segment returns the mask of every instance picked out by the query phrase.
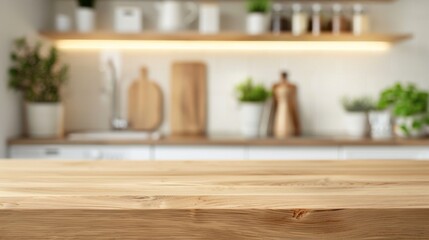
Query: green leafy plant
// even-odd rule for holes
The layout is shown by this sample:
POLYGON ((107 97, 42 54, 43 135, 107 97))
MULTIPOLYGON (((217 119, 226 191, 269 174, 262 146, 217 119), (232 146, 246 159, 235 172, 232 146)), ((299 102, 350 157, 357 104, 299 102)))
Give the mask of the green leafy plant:
POLYGON ((271 93, 261 84, 254 84, 252 79, 248 78, 247 80, 243 82, 236 86, 236 91, 238 96, 238 100, 242 102, 263 102, 267 100, 271 95, 271 93))
POLYGON ((405 86, 400 83, 398 83, 393 86, 384 90, 381 94, 377 107, 380 109, 385 109, 392 106, 393 114, 398 117, 406 117, 420 114, 424 114, 428 111, 428 106, 429 92, 418 89, 414 84, 409 84, 405 86))
POLYGON ((394 105, 403 91, 403 86, 399 83, 398 83, 393 86, 384 90, 381 92, 379 100, 377 104, 377 109, 382 110, 384 110, 394 105))
POLYGON ((367 112, 373 109, 374 109, 374 104, 372 100, 368 97, 364 97, 354 98, 343 97, 342 102, 342 104, 345 110, 349 112, 367 112))
POLYGON ((270 7, 270 1, 268 0, 248 0, 247 3, 247 8, 248 12, 253 13, 266 13, 269 11, 270 7))
POLYGON ((426 120, 425 116, 415 116, 410 119, 410 123, 405 122, 401 122, 398 126, 405 135, 406 136, 411 136, 413 135, 413 131, 417 131, 418 132, 422 130, 427 124, 427 120, 426 120))
POLYGON ((95 6, 95 0, 78 0, 79 7, 94 8, 95 6))
POLYGON ((425 125, 429 124, 429 120, 424 116, 427 114, 428 108, 429 92, 419 89, 416 85, 412 84, 404 85, 400 83, 396 83, 395 85, 382 91, 380 98, 377 105, 378 109, 384 109, 391 108, 393 115, 399 118, 411 118, 409 123, 401 121, 401 122, 398 126, 406 136, 412 136, 413 132, 422 130, 425 125))
POLYGON ((61 101, 60 91, 68 76, 68 66, 60 64, 57 50, 39 41, 32 47, 25 38, 21 38, 14 41, 14 49, 10 56, 12 62, 12 66, 9 70, 9 84, 10 88, 22 92, 25 100, 29 102, 57 102, 61 101))

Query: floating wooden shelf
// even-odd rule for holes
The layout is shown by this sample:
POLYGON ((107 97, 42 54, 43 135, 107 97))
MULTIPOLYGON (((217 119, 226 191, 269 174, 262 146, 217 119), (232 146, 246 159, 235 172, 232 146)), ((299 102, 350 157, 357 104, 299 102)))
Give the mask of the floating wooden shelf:
MULTIPOLYGON (((397 0, 300 0, 298 1, 306 3, 319 2, 328 3, 332 2, 339 3, 349 3, 358 2, 373 3, 371 2, 378 3, 390 3, 395 1, 397 0)), ((213 1, 224 2, 242 2, 246 0, 215 0, 213 1)), ((297 2, 297 0, 274 0, 277 2, 297 2)), ((133 1, 138 1, 149 2, 160 1, 158 0, 135 0, 133 1)), ((195 0, 198 1, 208 1, 206 0, 195 0)))
POLYGON ((242 33, 222 33, 210 35, 205 35, 197 33, 179 33, 167 34, 150 32, 146 33, 131 34, 109 33, 76 33, 72 32, 68 33, 42 32, 42 36, 54 41, 65 40, 111 40, 115 41, 119 40, 136 41, 248 41, 252 42, 257 41, 261 42, 268 41, 305 42, 374 42, 397 43, 412 38, 412 34, 372 34, 357 36, 350 34, 332 35, 334 34, 324 34, 317 36, 310 35, 294 36, 290 34, 277 34, 249 35, 242 33))

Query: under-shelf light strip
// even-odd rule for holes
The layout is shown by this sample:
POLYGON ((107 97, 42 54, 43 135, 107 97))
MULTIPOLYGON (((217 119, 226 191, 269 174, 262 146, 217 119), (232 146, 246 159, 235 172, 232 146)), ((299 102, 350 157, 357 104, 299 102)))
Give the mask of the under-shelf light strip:
POLYGON ((338 42, 298 41, 283 42, 277 41, 265 41, 261 42, 253 41, 162 41, 146 40, 142 41, 136 40, 59 40, 56 44, 59 49, 68 50, 91 50, 110 49, 133 50, 181 50, 216 51, 329 51, 351 51, 355 52, 370 51, 387 51, 390 47, 390 43, 386 42, 355 42, 351 41, 347 42, 338 42))

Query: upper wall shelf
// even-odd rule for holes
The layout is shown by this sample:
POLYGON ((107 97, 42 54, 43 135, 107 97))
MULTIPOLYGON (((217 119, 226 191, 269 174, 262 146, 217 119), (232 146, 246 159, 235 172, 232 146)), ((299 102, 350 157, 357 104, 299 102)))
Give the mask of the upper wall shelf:
MULTIPOLYGON (((397 0, 299 0, 299 2, 307 3, 315 2, 332 3, 349 3, 358 2, 373 3, 371 2, 378 3, 390 3, 395 1, 397 0)), ((213 1, 224 2, 237 2, 246 1, 244 0, 215 0, 213 1)), ((275 0, 273 1, 280 2, 298 2, 297 0, 275 0)), ((158 0, 133 0, 136 1, 142 1, 149 2, 160 1, 158 0)), ((206 0, 196 0, 199 1, 208 1, 206 0)))
POLYGON ((359 42, 376 42, 397 43, 411 38, 412 34, 370 34, 358 36, 351 34, 343 34, 339 35, 327 34, 316 36, 310 34, 298 36, 294 36, 290 34, 273 34, 251 35, 243 33, 223 33, 206 35, 197 33, 173 33, 169 34, 159 33, 142 33, 132 34, 110 33, 69 33, 41 32, 42 36, 54 41, 65 40, 122 40, 145 41, 293 41, 332 42, 342 42, 346 41, 359 42))
POLYGON ((154 33, 123 34, 115 33, 68 33, 42 32, 41 35, 55 42, 58 48, 63 49, 88 49, 92 50, 101 49, 121 49, 162 50, 193 50, 216 51, 220 50, 235 51, 270 51, 275 52, 279 50, 292 51, 384 51, 390 48, 392 44, 410 39, 413 36, 409 34, 372 34, 357 36, 350 34, 332 35, 334 34, 323 34, 319 36, 308 35, 296 36, 289 34, 277 34, 249 35, 242 33, 222 33, 211 35, 205 35, 197 33, 174 33, 170 34, 154 33))

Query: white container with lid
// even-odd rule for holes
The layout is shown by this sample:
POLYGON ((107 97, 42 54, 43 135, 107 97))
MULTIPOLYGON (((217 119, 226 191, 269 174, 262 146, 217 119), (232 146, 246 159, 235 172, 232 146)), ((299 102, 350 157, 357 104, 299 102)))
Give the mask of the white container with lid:
POLYGON ((214 34, 219 32, 220 26, 220 13, 219 4, 216 2, 203 2, 200 4, 199 11, 199 32, 205 34, 214 34))
POLYGON ((142 31, 143 29, 143 20, 142 11, 139 7, 127 6, 119 6, 115 8, 114 17, 114 27, 116 32, 123 33, 137 33, 142 31))

